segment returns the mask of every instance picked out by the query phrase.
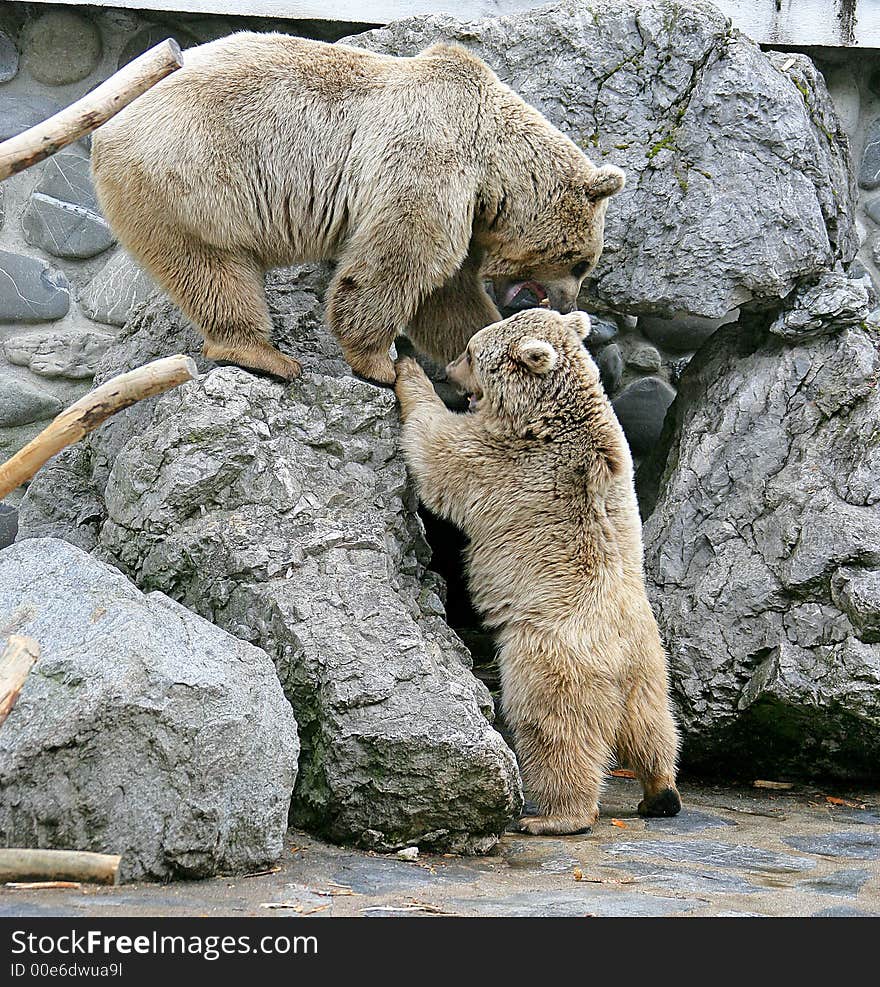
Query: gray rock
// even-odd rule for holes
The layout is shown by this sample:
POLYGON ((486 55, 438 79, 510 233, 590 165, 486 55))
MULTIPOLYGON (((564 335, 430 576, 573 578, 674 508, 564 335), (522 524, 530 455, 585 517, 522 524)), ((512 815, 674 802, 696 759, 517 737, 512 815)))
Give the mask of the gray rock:
POLYGON ((693 900, 619 892, 584 883, 571 892, 560 891, 532 890, 476 902, 472 899, 456 899, 452 903, 460 915, 477 914, 490 917, 651 917, 686 913, 699 906, 700 902, 693 900))
POLYGON ((679 863, 697 864, 755 872, 778 873, 793 873, 814 869, 817 862, 809 858, 774 852, 746 845, 731 844, 716 840, 692 839, 686 842, 667 840, 620 841, 604 848, 606 854, 613 856, 655 857, 679 863))
POLYGON ((200 42, 193 34, 186 30, 169 23, 155 23, 147 26, 136 33, 126 44, 121 51, 117 66, 121 68, 139 55, 168 38, 174 39, 183 50, 200 42))
POLYGON ((675 389, 658 377, 645 377, 629 383, 613 401, 614 411, 625 433, 633 453, 640 455, 650 452, 655 446, 662 430, 665 416, 676 395, 675 389))
POLYGON ((91 179, 89 156, 84 149, 76 145, 70 145, 49 158, 43 166, 42 175, 34 191, 50 197, 73 204, 98 213, 98 205, 91 179))
POLYGON ((807 890, 814 891, 818 893, 844 897, 855 897, 871 876, 870 871, 863 869, 852 869, 836 871, 824 877, 805 882, 799 886, 807 890))
POLYGON ((102 54, 101 36, 95 25, 84 17, 67 10, 53 10, 27 24, 23 33, 23 63, 30 75, 39 82, 52 86, 66 85, 85 79, 97 66, 102 54))
POLYGON ((844 777, 876 776, 880 744, 880 648, 875 642, 876 574, 880 568, 880 455, 876 437, 880 400, 876 387, 880 358, 871 333, 859 325, 794 346, 769 336, 760 322, 721 328, 689 364, 658 456, 641 467, 638 492, 644 514, 645 563, 649 592, 670 655, 673 693, 685 739, 684 760, 720 771, 747 763, 760 776, 835 774, 844 777))
POLYGON ((856 809, 832 807, 831 812, 832 819, 836 823, 840 823, 860 825, 880 826, 880 812, 873 812, 866 809, 856 809))
POLYGON ((650 373, 658 371, 662 364, 662 357, 657 348, 648 343, 638 342, 627 349, 626 362, 627 366, 650 373))
POLYGON ((876 196, 867 202, 866 202, 864 207, 866 213, 875 223, 880 224, 880 196, 876 196))
POLYGON ((737 320, 741 311, 737 307, 720 318, 704 318, 682 314, 673 318, 664 318, 657 316, 642 316, 639 321, 639 328, 647 338, 667 350, 683 352, 697 350, 720 326, 737 320))
POLYGON ((818 912, 814 913, 814 917, 848 918, 863 917, 876 917, 878 913, 874 912, 868 912, 849 906, 839 905, 824 909, 818 912))
POLYGON ((31 245, 39 247, 54 256, 64 258, 88 258, 106 251, 115 241, 115 237, 105 219, 98 213, 74 204, 62 201, 34 191, 22 217, 22 226, 26 242, 31 245))
POLYGON ((506 840, 501 852, 507 865, 513 868, 552 874, 570 873, 580 864, 580 860, 571 854, 571 845, 562 840, 539 840, 528 839, 524 840, 506 840))
MULTIPOLYGON (((320 292, 328 277, 321 267, 274 274, 268 291, 279 343, 301 357, 307 373, 288 388, 235 368, 219 369, 185 387, 123 413, 89 439, 79 456, 61 457, 31 483, 23 512, 22 537, 43 530, 79 538, 71 526, 82 503, 98 503, 101 518, 88 511, 86 541, 93 540, 95 553, 126 571, 144 588, 162 590, 236 635, 258 643, 272 655, 301 727, 303 750, 291 819, 332 838, 378 848, 419 845, 463 851, 488 850, 522 804, 514 756, 490 725, 492 706, 487 689, 470 674, 468 652, 445 623, 438 579, 425 569, 429 553, 397 443, 399 420, 393 392, 352 379, 334 341, 321 325, 320 292)), ((199 338, 169 303, 156 299, 133 320, 99 366, 98 380, 164 353, 199 350, 199 338)))
POLYGON ((62 410, 62 404, 57 398, 39 386, 6 370, 0 370, 0 427, 10 427, 24 425, 53 417, 62 410))
POLYGON ((131 315, 155 290, 155 285, 143 269, 124 251, 119 250, 108 262, 87 286, 79 298, 81 308, 90 318, 102 323, 123 326, 131 315))
POLYGON ((14 542, 17 534, 18 526, 18 509, 9 504, 0 503, 0 550, 4 549, 14 542))
POLYGON ((840 331, 844 327, 864 322, 872 306, 868 289, 865 285, 840 273, 828 273, 822 275, 812 284, 800 288, 786 304, 785 308, 770 326, 770 332, 787 339, 807 338, 840 331))
POLYGON ((695 871, 686 870, 679 866, 672 867, 652 862, 633 861, 621 862, 616 861, 613 865, 615 870, 621 870, 638 878, 640 885, 671 890, 677 892, 751 894, 765 892, 770 889, 757 885, 738 875, 704 867, 695 871))
POLYGON ((843 65, 824 71, 827 86, 842 126, 850 137, 854 136, 858 125, 861 103, 860 93, 858 83, 853 70, 850 66, 843 65))
POLYGON ((620 164, 628 174, 627 189, 613 200, 608 212, 605 250, 589 290, 612 308, 665 315, 675 311, 718 319, 750 298, 773 306, 789 293, 803 275, 852 259, 857 249, 848 143, 820 73, 805 55, 765 52, 733 29, 719 10, 704 2, 606 0, 601 3, 571 0, 508 16, 465 22, 444 14, 410 18, 346 39, 351 44, 395 54, 413 55, 434 41, 459 41, 487 61, 505 81, 601 163, 620 164))
POLYGON ((589 335, 586 341, 587 346, 591 349, 599 349, 617 337, 619 330, 616 324, 608 320, 596 316, 590 315, 591 327, 589 335))
POLYGON ((670 361, 668 365, 669 378, 672 385, 677 386, 680 382, 683 374, 693 357, 694 353, 690 353, 670 361))
POLYGON ((620 385, 624 366, 620 348, 615 342, 601 349, 596 360, 604 389, 609 396, 613 396, 617 391, 620 385))
POLYGON ((61 107, 60 103, 42 96, 28 93, 0 91, 0 140, 6 140, 43 121, 58 111, 61 107))
POLYGON ((19 57, 18 50, 13 39, 8 36, 4 31, 0 31, 0 83, 9 81, 17 75, 19 67, 19 57))
POLYGON ((0 249, 0 319, 9 321, 34 322, 58 319, 67 313, 70 302, 68 281, 63 272, 49 267, 46 263, 38 259, 0 249))
POLYGON ((794 848, 805 852, 824 856, 874 860, 880 860, 880 832, 859 828, 839 832, 810 836, 798 836, 786 838, 785 842, 794 848))
POLYGON ((864 139, 864 147, 858 175, 859 186, 867 190, 872 190, 880 187, 880 116, 871 122, 866 131, 864 139))
POLYGON ((693 833, 700 832, 713 828, 722 828, 736 826, 734 822, 713 814, 697 810, 683 809, 678 816, 666 818, 648 818, 645 822, 645 830, 652 831, 678 833, 693 833))
POLYGON ((0 627, 38 639, 42 653, 0 735, 0 839, 3 845, 79 849, 122 854, 121 879, 201 878, 217 873, 253 870, 274 862, 282 853, 288 806, 296 774, 297 728, 266 653, 223 632, 158 592, 145 596, 118 572, 63 541, 29 540, 5 549, 0 560, 0 627))
POLYGON ((33 333, 8 338, 3 345, 3 351, 10 364, 26 367, 38 375, 51 378, 62 377, 73 379, 84 379, 93 377, 98 362, 113 341, 114 337, 91 329, 71 330, 33 333))

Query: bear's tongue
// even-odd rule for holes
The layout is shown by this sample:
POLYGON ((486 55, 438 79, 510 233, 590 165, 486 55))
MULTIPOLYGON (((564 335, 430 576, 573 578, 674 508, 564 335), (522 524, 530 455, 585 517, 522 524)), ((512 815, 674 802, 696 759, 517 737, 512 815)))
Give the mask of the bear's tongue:
POLYGON ((530 280, 514 282, 508 287, 504 294, 502 301, 502 307, 508 307, 525 291, 529 291, 535 298, 539 306, 544 306, 547 301, 547 294, 545 288, 540 283, 530 280))

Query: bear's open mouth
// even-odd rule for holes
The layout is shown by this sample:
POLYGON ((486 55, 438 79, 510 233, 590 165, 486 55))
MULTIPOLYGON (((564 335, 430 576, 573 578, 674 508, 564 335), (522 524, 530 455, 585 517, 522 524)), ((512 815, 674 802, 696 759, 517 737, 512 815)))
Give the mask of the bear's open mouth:
POLYGON ((477 410, 479 403, 483 397, 483 391, 476 386, 473 391, 467 394, 468 404, 468 411, 472 412, 477 410))
POLYGON ((528 292, 534 296, 538 307, 546 307, 549 302, 548 294, 545 288, 541 283, 531 280, 512 282, 507 288, 503 295, 501 302, 502 307, 509 307, 523 292, 528 292))

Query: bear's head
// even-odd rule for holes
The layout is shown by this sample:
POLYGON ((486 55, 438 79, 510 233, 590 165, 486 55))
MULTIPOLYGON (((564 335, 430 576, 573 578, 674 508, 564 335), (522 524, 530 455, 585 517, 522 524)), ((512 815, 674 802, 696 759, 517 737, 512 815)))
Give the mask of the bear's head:
POLYGON ((493 280, 499 307, 509 306, 528 288, 539 304, 564 314, 574 311, 583 281, 594 269, 603 251, 605 220, 609 199, 625 187, 624 171, 612 165, 596 168, 578 151, 578 156, 557 164, 558 174, 547 173, 528 190, 518 189, 503 207, 510 213, 500 218, 486 240, 487 256, 484 274, 493 280))
POLYGON ((532 308, 484 328, 471 337, 465 352, 445 368, 448 379, 468 395, 471 410, 484 410, 520 425, 532 423, 541 418, 553 419, 570 398, 578 399, 586 391, 601 392, 599 370, 582 344, 590 330, 589 315, 579 311, 564 315, 544 309, 532 308))

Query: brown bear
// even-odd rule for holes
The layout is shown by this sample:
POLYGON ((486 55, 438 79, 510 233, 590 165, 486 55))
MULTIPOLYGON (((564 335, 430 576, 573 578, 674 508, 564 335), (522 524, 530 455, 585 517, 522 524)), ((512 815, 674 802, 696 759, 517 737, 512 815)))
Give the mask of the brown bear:
POLYGON ((675 784, 678 737, 668 698, 666 657, 645 591, 641 529, 628 445, 600 383, 598 370, 581 342, 591 326, 585 313, 559 314, 534 308, 476 332, 463 355, 447 368, 447 376, 471 395, 472 413, 456 414, 446 409, 418 364, 409 358, 398 361, 396 390, 403 417, 402 446, 421 499, 433 511, 460 526, 468 537, 467 566, 472 599, 498 642, 504 716, 512 730, 526 791, 539 803, 540 815, 520 819, 520 829, 535 834, 566 834, 588 829, 596 820, 604 775, 614 756, 632 767, 645 792, 637 811, 643 815, 675 816, 682 806, 675 784))
POLYGON ((418 347, 444 362, 459 353, 474 332, 500 317, 482 282, 490 276, 506 300, 528 283, 539 299, 562 311, 573 310, 579 287, 601 254, 608 197, 623 188, 623 173, 613 166, 596 168, 583 152, 505 85, 481 60, 460 47, 440 43, 409 59, 277 34, 239 33, 186 51, 184 67, 157 84, 95 133, 91 160, 99 203, 118 238, 202 331, 205 356, 293 379, 301 365, 272 346, 263 283, 264 270, 306 260, 337 262, 327 301, 327 319, 355 373, 386 385, 395 381, 389 348, 396 334, 407 330, 418 347))

